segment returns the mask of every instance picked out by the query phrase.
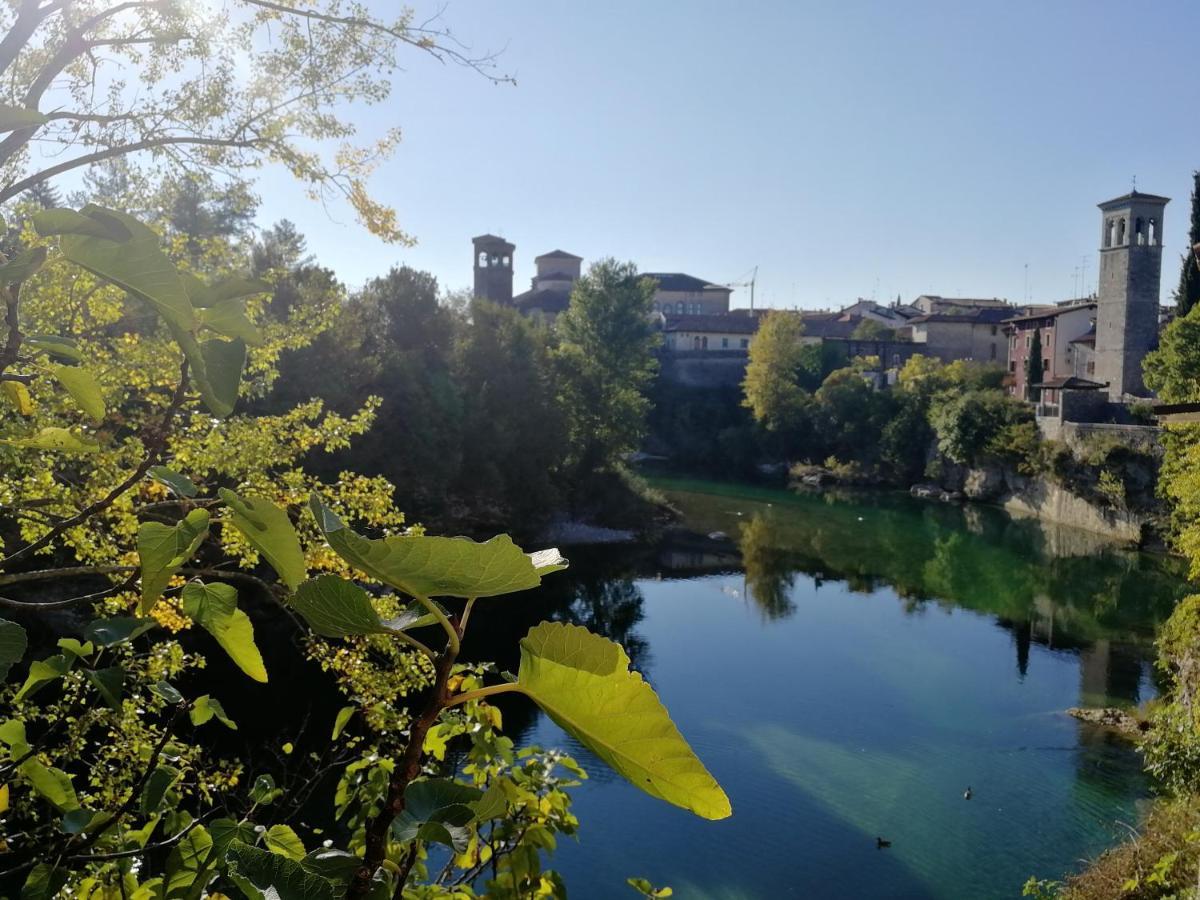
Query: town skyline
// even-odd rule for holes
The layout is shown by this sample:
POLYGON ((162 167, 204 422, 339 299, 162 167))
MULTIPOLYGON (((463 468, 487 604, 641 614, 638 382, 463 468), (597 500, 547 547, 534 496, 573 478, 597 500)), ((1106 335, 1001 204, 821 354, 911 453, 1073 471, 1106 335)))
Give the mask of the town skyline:
MULTIPOLYGON (((470 237, 490 231, 516 243, 516 282, 528 285, 537 255, 560 247, 591 262, 606 255, 633 261, 646 271, 684 271, 723 285, 742 280, 758 265, 757 306, 836 307, 862 297, 882 302, 928 294, 1053 302, 1094 290, 1098 265, 1095 205, 1131 189, 1168 196, 1162 300, 1169 301, 1186 241, 1187 208, 1200 133, 1188 89, 1192 10, 1177 1, 1129 13, 1119 4, 1020 5, 985 11, 931 3, 915 14, 867 3, 837 11, 764 4, 733 28, 707 7, 636 9, 624 4, 589 12, 588 41, 576 40, 577 21, 566 12, 526 3, 446 11, 461 39, 475 50, 499 49, 499 71, 515 75, 517 86, 491 85, 476 74, 421 61, 403 73, 404 88, 387 108, 406 129, 396 157, 380 169, 373 182, 420 243, 411 248, 384 246, 355 225, 347 210, 298 201, 275 171, 263 175, 261 224, 286 216, 330 248, 336 272, 353 286, 400 263, 433 272, 447 290, 470 286, 470 237)), ((747 306, 748 290, 738 288, 732 303, 747 306)))

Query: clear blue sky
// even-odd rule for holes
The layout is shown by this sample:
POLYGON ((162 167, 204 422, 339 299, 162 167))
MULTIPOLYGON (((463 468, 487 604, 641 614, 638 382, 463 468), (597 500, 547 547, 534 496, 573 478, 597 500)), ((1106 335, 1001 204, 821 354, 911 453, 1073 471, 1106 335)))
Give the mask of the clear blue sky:
MULTIPOLYGON (((1172 197, 1166 213, 1163 297, 1173 291, 1186 235, 1192 169, 1200 168, 1200 8, 1196 0, 961 2, 779 2, 719 3, 613 0, 592 4, 525 0, 452 2, 444 19, 472 48, 503 48, 501 66, 519 80, 516 86, 492 86, 479 76, 413 56, 397 77, 394 97, 365 120, 367 134, 392 123, 405 130, 400 151, 372 180, 378 197, 398 207, 402 225, 420 240, 413 249, 383 245, 355 225, 348 209, 325 210, 305 199, 300 186, 271 174, 262 181, 264 223, 286 215, 302 227, 319 258, 353 286, 399 262, 433 272, 446 288, 470 286, 471 236, 494 231, 516 243, 516 290, 526 289, 536 254, 560 247, 591 261, 606 255, 635 261, 642 270, 684 271, 716 282, 730 282, 759 265, 759 305, 818 307, 866 297, 911 299, 921 293, 1022 299, 1026 263, 1034 301, 1071 297, 1085 255, 1089 288, 1095 284, 1099 227, 1096 203, 1127 191, 1135 174, 1139 190, 1172 197)), ((747 305, 747 291, 738 290, 733 303, 747 305)))

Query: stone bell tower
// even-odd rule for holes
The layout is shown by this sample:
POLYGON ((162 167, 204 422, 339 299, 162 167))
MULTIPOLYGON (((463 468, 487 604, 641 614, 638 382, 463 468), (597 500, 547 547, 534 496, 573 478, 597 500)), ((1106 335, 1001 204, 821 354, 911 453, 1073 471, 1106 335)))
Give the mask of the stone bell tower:
POLYGON ((484 234, 473 238, 474 256, 474 296, 484 298, 500 304, 511 304, 513 293, 513 254, 516 246, 501 237, 489 234, 484 234))
POLYGON ((1100 204, 1102 226, 1095 349, 1095 379, 1107 383, 1109 398, 1115 402, 1130 396, 1147 396, 1142 380, 1142 360, 1157 345, 1164 208, 1170 199, 1135 191, 1100 204))

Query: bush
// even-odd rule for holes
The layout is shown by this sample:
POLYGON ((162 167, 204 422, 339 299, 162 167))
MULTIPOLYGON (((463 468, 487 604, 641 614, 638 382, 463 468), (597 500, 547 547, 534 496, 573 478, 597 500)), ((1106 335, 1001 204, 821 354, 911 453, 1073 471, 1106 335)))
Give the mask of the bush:
POLYGON ((939 450, 952 461, 962 464, 973 464, 1005 426, 1032 420, 1032 413, 1026 405, 997 390, 977 389, 959 393, 945 392, 934 398, 930 411, 930 422, 937 436, 939 450))

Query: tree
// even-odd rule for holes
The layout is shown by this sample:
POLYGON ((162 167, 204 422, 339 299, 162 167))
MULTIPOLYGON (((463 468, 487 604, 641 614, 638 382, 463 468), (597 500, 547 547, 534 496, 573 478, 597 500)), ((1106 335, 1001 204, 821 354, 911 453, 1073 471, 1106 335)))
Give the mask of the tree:
POLYGON ((637 449, 644 433, 649 404, 647 394, 658 367, 654 352, 660 340, 652 325, 654 282, 639 277, 635 265, 609 258, 593 264, 572 289, 569 307, 556 322, 560 343, 556 354, 560 404, 568 413, 569 466, 577 478, 612 467, 625 455, 637 449))
POLYGON ((751 346, 743 386, 743 405, 750 409, 755 419, 769 431, 787 434, 801 427, 807 418, 812 396, 799 383, 801 372, 806 371, 812 360, 803 343, 804 323, 799 314, 786 311, 771 311, 763 318, 751 346))
POLYGON ((365 183, 373 167, 396 146, 400 133, 395 128, 369 144, 357 142, 355 124, 334 114, 335 108, 386 102, 403 50, 472 68, 495 82, 511 80, 496 73, 493 55, 470 55, 437 19, 418 22, 410 9, 389 20, 373 17, 362 6, 337 0, 235 0, 226 6, 158 0, 23 0, 6 5, 0 16, 0 74, 4 75, 0 106, 0 203, 60 175, 120 157, 138 158, 163 176, 205 172, 224 175, 257 168, 268 162, 283 165, 320 199, 343 198, 371 231, 389 240, 408 241, 392 210, 371 197, 365 183), (124 80, 130 68, 138 74, 135 85, 124 80))
POLYGON ((1031 345, 1028 352, 1028 368, 1026 374, 1027 396, 1030 401, 1037 402, 1040 397, 1040 388, 1035 387, 1043 381, 1044 371, 1042 353, 1041 332, 1040 328, 1034 328, 1031 345))
POLYGON ((894 331, 876 320, 863 317, 851 333, 852 339, 877 341, 890 340, 894 338, 894 331))
POLYGON ((1187 315, 1200 299, 1200 271, 1192 249, 1200 240, 1200 169, 1193 172, 1194 181, 1191 202, 1189 236, 1185 251, 1182 256, 1180 279, 1175 295, 1177 316, 1182 317, 1187 315))
POLYGON ((458 658, 475 602, 532 588, 568 565, 555 549, 527 555, 504 534, 484 543, 405 530, 386 482, 346 472, 326 484, 306 473, 300 460, 314 445, 337 449, 369 425, 372 403, 355 419, 322 414, 319 402, 271 417, 246 416, 242 402, 272 378, 253 379, 293 337, 267 317, 263 283, 181 270, 145 225, 115 210, 39 211, 31 221, 45 242, 0 266, 5 329, 0 348, 0 449, 5 477, 0 482, 0 581, 3 605, 37 627, 0 619, 0 754, 6 834, 24 836, 0 845, 0 891, 27 896, 205 896, 399 897, 412 887, 429 899, 471 896, 470 884, 490 869, 489 896, 514 900, 562 881, 542 869, 538 850, 576 827, 564 789, 580 771, 567 756, 535 750, 515 754, 489 698, 522 692, 637 787, 706 818, 728 817, 730 804, 620 646, 577 625, 543 621, 522 639, 519 674, 497 682, 491 668, 458 658), (223 761, 216 729, 237 729, 234 707, 255 719, 273 714, 260 697, 204 678, 209 667, 230 666, 255 683, 281 677, 293 691, 298 645, 335 676, 349 706, 322 716, 318 734, 276 778, 261 760, 223 761), (316 790, 336 801, 338 845, 304 821, 316 790), (282 657, 260 649, 263 622, 288 634, 282 657), (77 593, 43 587, 83 577, 92 583, 77 593), (173 634, 188 627, 207 634, 184 649, 173 634), (448 847, 449 865, 425 865, 434 845, 448 847), (469 763, 460 771, 446 760, 451 741, 469 763), (354 578, 388 588, 372 594, 354 578), (368 539, 354 524, 385 535, 368 539))
POLYGON ((937 436, 939 450, 953 462, 970 465, 982 454, 1006 426, 1031 420, 1032 416, 1028 406, 999 391, 974 389, 963 391, 946 392, 935 398, 930 410, 930 422, 937 436))

